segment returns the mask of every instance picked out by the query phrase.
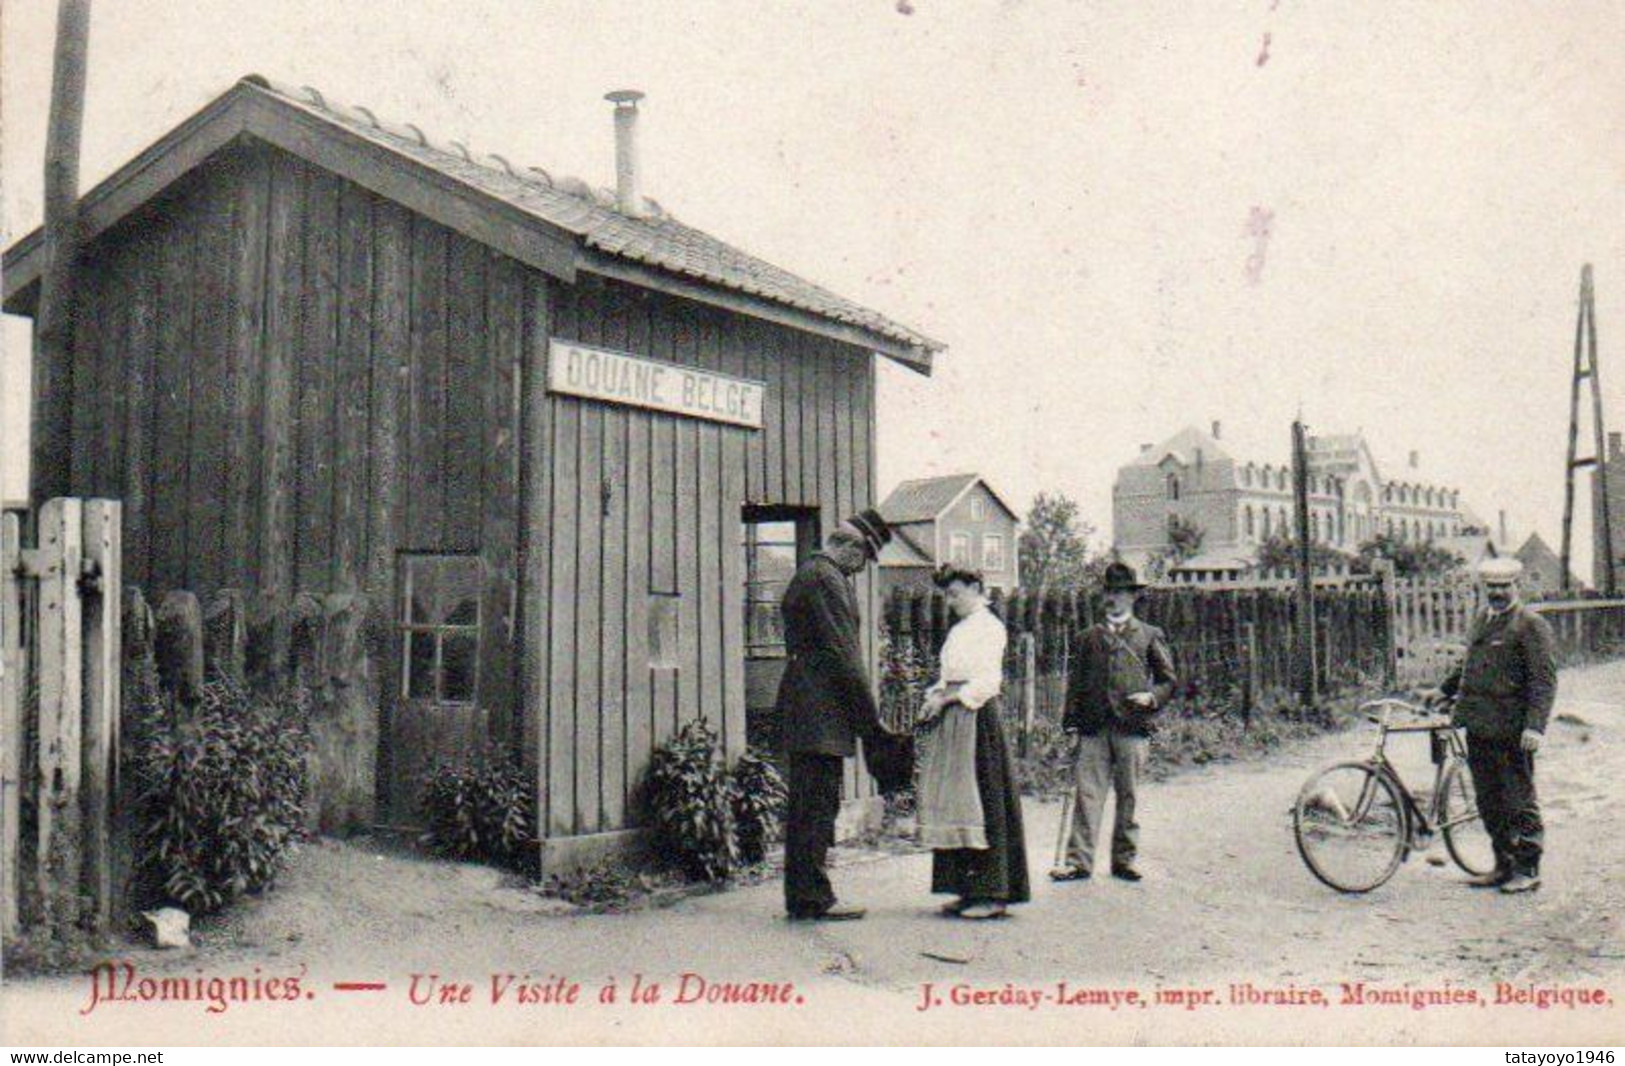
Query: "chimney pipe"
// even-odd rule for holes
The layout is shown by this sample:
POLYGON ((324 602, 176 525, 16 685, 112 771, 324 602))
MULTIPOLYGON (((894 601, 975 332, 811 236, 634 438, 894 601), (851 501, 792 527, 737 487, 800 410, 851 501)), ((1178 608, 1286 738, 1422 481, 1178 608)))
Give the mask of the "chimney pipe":
POLYGON ((1155 445, 1152 443, 1142 443, 1140 446, 1140 453, 1143 454, 1150 452, 1155 445))
POLYGON ((1218 420, 1213 420, 1211 427, 1211 436, 1216 440, 1221 439, 1221 422, 1218 420))
POLYGON ((1500 509, 1498 515, 1498 542, 1503 545, 1508 544, 1507 516, 1505 509, 1500 509))
POLYGON ((1411 450, 1409 454, 1409 460, 1408 464, 1411 469, 1417 469, 1419 466, 1419 451, 1415 450, 1411 450))
POLYGON ((1608 434, 1609 450, 1609 459, 1614 460, 1625 459, 1625 439, 1620 431, 1613 431, 1608 434))
POLYGON ((639 90, 618 90, 606 94, 605 99, 615 104, 614 118, 616 150, 616 176, 617 208, 622 214, 636 218, 643 216, 643 204, 640 187, 637 133, 638 103, 645 95, 639 90))

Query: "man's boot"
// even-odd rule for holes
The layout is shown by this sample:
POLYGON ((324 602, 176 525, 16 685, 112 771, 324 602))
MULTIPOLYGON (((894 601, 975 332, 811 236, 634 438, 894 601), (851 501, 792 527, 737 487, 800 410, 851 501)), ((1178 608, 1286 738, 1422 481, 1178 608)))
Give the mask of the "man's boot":
POLYGON ((1526 893, 1536 890, 1540 887, 1541 882, 1538 870, 1520 870, 1500 886, 1500 892, 1510 894, 1526 893))
POLYGON ((1498 856, 1494 868, 1490 873, 1475 875, 1467 879, 1465 883, 1472 888, 1498 888, 1507 883, 1513 877, 1513 868, 1510 860, 1498 856))

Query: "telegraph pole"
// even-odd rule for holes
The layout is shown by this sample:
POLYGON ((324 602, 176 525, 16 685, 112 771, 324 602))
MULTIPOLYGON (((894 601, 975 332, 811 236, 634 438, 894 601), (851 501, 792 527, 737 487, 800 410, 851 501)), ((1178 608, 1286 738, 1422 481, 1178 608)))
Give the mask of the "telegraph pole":
POLYGON ((1616 570, 1619 564, 1615 557, 1606 465, 1607 459, 1599 378, 1592 267, 1587 263, 1582 268, 1580 302, 1575 334, 1568 449, 1567 455, 1561 567, 1561 589, 1570 591, 1575 488, 1576 471, 1589 467, 1595 467, 1594 508, 1600 561, 1601 591, 1610 598, 1617 594, 1616 570), (1590 381, 1594 438, 1592 457, 1577 457, 1581 413, 1582 381, 1590 381))
POLYGON ((1294 678, 1301 708, 1311 708, 1317 704, 1315 648, 1315 618, 1309 512, 1308 469, 1306 429, 1300 418, 1292 423, 1292 465, 1297 554, 1296 624, 1294 628, 1294 678))
POLYGON ((91 0, 59 0, 44 171, 44 214, 42 238, 42 269, 35 330, 36 341, 32 374, 30 498, 32 508, 69 491, 77 260, 79 256, 78 182, 91 0))

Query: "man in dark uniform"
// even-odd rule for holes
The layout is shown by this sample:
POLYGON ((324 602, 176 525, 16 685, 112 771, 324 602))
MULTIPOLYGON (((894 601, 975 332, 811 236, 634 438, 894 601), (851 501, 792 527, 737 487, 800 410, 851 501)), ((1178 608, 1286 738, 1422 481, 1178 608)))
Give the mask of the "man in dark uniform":
POLYGON ((1063 863, 1049 873, 1055 881, 1086 880, 1094 873, 1094 854, 1108 792, 1117 794, 1111 849, 1111 874, 1121 880, 1140 881, 1142 876, 1137 866, 1138 824, 1135 817, 1137 786, 1143 775, 1155 713, 1168 701, 1175 679, 1174 663, 1162 630, 1135 617, 1132 609, 1143 586, 1130 566, 1113 561, 1104 572, 1105 620, 1085 630, 1070 665, 1062 727, 1077 738, 1073 813, 1063 863))
POLYGON ((871 508, 839 524, 822 549, 800 566, 788 586, 781 605, 788 662, 777 695, 776 707, 788 756, 788 804, 785 852, 785 901, 792 920, 850 920, 863 917, 863 909, 838 904, 825 870, 826 851, 834 844, 834 829, 840 803, 845 758, 856 754, 856 739, 879 736, 879 715, 862 648, 858 605, 851 578, 875 560, 892 533, 882 517, 871 508))
POLYGON ((1538 889, 1544 831, 1534 784, 1534 756, 1540 747, 1555 699, 1557 673, 1553 633, 1548 622, 1519 601, 1517 582, 1523 566, 1516 559, 1487 559, 1477 568, 1488 606, 1473 623, 1465 659, 1440 685, 1439 694, 1456 698, 1454 721, 1466 731, 1469 764, 1480 814, 1493 843, 1497 864, 1493 872, 1468 880, 1472 887, 1497 887, 1508 894, 1538 889))

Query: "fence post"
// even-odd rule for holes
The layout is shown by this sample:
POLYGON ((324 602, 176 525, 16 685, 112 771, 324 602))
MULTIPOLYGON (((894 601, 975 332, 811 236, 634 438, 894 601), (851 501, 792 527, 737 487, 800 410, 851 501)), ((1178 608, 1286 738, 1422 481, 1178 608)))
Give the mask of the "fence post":
POLYGON ((117 791, 118 732, 122 665, 120 657, 121 609, 120 503, 96 498, 83 503, 83 539, 86 567, 86 606, 83 619, 83 652, 85 665, 82 752, 85 881, 91 908, 92 928, 103 932, 111 925, 114 902, 113 856, 111 826, 117 791))
POLYGON ((157 667, 163 687, 190 710, 195 709, 201 697, 204 675, 204 644, 201 608, 194 593, 182 590, 172 590, 164 595, 158 606, 155 638, 157 667))
POLYGON ((78 499, 54 498, 42 505, 38 523, 39 603, 37 828, 35 862, 41 916, 47 929, 66 930, 77 924, 81 868, 80 805, 82 714, 82 613, 78 589, 82 560, 82 505, 78 499))
POLYGON ((23 747, 25 740, 23 707, 26 663, 22 630, 21 514, 6 511, 0 518, 0 928, 8 939, 16 933, 19 925, 19 846, 20 824, 18 807, 22 794, 23 747))
POLYGON ((1037 701, 1037 659, 1035 635, 1029 630, 1020 635, 1024 679, 1022 731, 1020 741, 1020 752, 1023 759, 1027 756, 1029 749, 1029 739, 1032 729, 1037 701))

